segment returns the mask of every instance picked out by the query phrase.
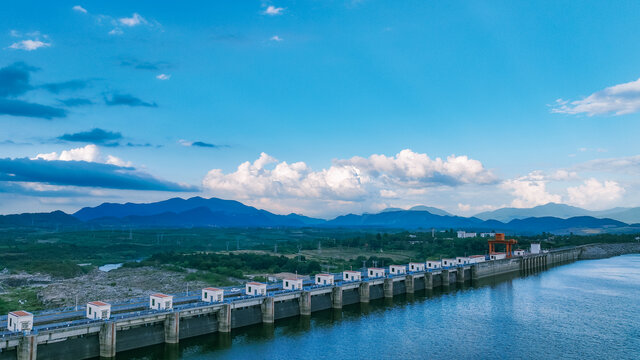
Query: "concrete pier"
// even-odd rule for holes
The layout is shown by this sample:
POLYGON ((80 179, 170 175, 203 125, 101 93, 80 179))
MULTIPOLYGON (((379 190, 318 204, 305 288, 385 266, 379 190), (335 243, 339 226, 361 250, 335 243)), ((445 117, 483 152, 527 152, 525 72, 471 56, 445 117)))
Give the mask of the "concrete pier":
POLYGON ((458 268, 457 271, 456 278, 456 282, 459 283, 464 283, 465 281, 465 272, 464 268, 458 268))
POLYGON ((342 307, 342 289, 340 286, 336 286, 332 288, 331 298, 332 300, 332 308, 337 309, 341 309, 342 307))
POLYGON ((265 323, 274 323, 274 317, 275 319, 274 312, 274 298, 272 297, 266 297, 263 301, 261 306, 262 314, 262 322, 265 323))
POLYGON ((405 280, 405 288, 406 288, 405 292, 408 294, 413 294, 415 290, 415 280, 413 275, 406 275, 405 280))
POLYGON ((218 331, 222 333, 227 333, 231 332, 231 304, 225 304, 219 309, 217 318, 218 324, 218 331))
POLYGON ((24 335, 20 340, 19 344, 17 348, 17 360, 36 360, 37 356, 37 347, 38 343, 36 335, 24 335))
POLYGON ((393 279, 391 278, 385 278, 384 281, 383 285, 384 295, 385 298, 393 298, 393 279))
POLYGON ((165 343, 170 344, 177 344, 179 341, 180 319, 180 315, 179 311, 174 313, 171 313, 166 316, 164 323, 164 331, 165 343))
POLYGON ((102 324, 99 334, 100 354, 100 358, 110 359, 115 358, 116 354, 116 326, 115 322, 106 322, 102 324))
POLYGON ((299 303, 300 315, 305 316, 310 316, 311 314, 311 292, 309 291, 304 291, 300 294, 299 303))
POLYGON ((432 288, 433 290, 433 273, 429 272, 425 274, 425 289, 431 290, 432 288))
POLYGON ((360 303, 369 303, 370 297, 370 285, 368 282, 364 282, 359 285, 359 289, 360 303))
POLYGON ((442 282, 442 286, 449 287, 450 285, 450 274, 449 270, 443 269, 441 273, 442 282))

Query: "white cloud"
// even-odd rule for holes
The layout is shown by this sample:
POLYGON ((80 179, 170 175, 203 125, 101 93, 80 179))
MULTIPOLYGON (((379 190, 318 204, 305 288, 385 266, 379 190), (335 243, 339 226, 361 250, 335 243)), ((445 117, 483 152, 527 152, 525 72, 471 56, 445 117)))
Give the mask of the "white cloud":
POLYGON ((22 37, 22 35, 19 31, 15 30, 10 30, 10 36, 15 37, 22 37))
POLYGON ((179 144, 183 146, 188 147, 192 146, 193 142, 182 139, 178 140, 179 144))
POLYGON ((471 209, 472 208, 471 205, 467 204, 458 203, 458 209, 463 212, 469 212, 471 209))
POLYGON ((594 93, 580 100, 568 101, 560 99, 556 100, 556 105, 551 111, 555 113, 574 114, 587 114, 588 116, 608 114, 621 115, 634 113, 640 110, 640 79, 631 82, 615 85, 594 93))
POLYGON ((72 10, 86 14, 87 12, 87 10, 81 6, 80 5, 76 5, 72 7, 72 10))
POLYGON ((166 74, 162 73, 164 74, 160 74, 156 76, 156 79, 163 80, 169 80, 171 77, 171 75, 166 74))
POLYGON ((114 165, 122 167, 132 167, 132 162, 126 162, 119 158, 111 155, 107 155, 106 158, 102 156, 98 147, 92 143, 83 147, 65 150, 59 153, 57 152, 45 153, 39 154, 32 158, 32 160, 40 159, 50 161, 58 160, 61 161, 81 161, 102 163, 114 165))
MULTIPOLYGON (((446 187, 470 183, 492 183, 496 178, 483 167, 480 162, 463 156, 459 157, 451 156, 445 160, 438 158, 432 160, 425 154, 414 153, 410 150, 403 150, 395 156, 373 155, 368 158, 355 157, 350 159, 335 160, 331 167, 314 171, 304 162, 289 163, 284 161, 280 161, 263 152, 257 160, 240 164, 235 171, 227 173, 220 169, 214 169, 208 172, 203 181, 203 187, 213 196, 239 199, 257 206, 267 207, 273 210, 283 208, 287 205, 297 209, 303 208, 305 213, 326 213, 341 210, 352 211, 356 208, 366 210, 381 207, 384 199, 415 200, 415 196, 423 196, 428 193, 427 188, 446 187)), ((180 141, 184 146, 188 142, 180 141)))
POLYGON ((273 5, 269 5, 264 11, 263 14, 271 16, 281 15, 284 9, 284 8, 272 6, 273 5))
POLYGON ((601 182, 594 178, 591 178, 584 181, 582 185, 567 188, 569 203, 579 206, 584 206, 595 205, 600 208, 610 204, 621 198, 625 191, 626 190, 615 181, 605 181, 601 182))
POLYGON ((29 51, 33 51, 43 47, 50 47, 51 45, 50 43, 46 43, 39 40, 32 40, 28 39, 30 40, 25 40, 13 43, 13 44, 9 46, 9 48, 29 51))
POLYGON ((108 32, 109 35, 122 35, 124 33, 122 29, 118 28, 115 28, 108 32))
POLYGON ((127 18, 127 17, 120 18, 118 19, 119 23, 125 26, 132 27, 142 24, 147 24, 147 21, 141 16, 137 13, 133 13, 132 17, 127 18))
POLYGON ((574 166, 575 170, 584 171, 610 172, 631 174, 640 172, 640 155, 635 155, 633 156, 614 158, 596 159, 574 166))
POLYGON ((283 39, 278 36, 279 35, 275 35, 271 37, 270 40, 273 41, 279 42, 283 40, 283 39))
POLYGON ((526 208, 545 204, 551 202, 558 203, 562 201, 562 196, 548 193, 546 186, 549 178, 539 171, 535 171, 525 176, 514 179, 505 180, 501 186, 510 191, 512 195, 516 197, 510 205, 517 208, 526 208))

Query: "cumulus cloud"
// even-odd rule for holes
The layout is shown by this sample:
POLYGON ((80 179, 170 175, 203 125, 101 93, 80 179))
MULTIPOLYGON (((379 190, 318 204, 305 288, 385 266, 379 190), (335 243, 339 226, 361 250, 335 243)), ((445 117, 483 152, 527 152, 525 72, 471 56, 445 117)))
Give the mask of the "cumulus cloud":
POLYGON ((156 79, 161 80, 169 80, 171 77, 171 75, 166 74, 162 73, 164 74, 160 74, 156 76, 156 79))
POLYGON ((220 169, 212 169, 203 180, 203 187, 214 196, 228 197, 248 201, 258 206, 265 206, 276 211, 286 205, 299 210, 302 206, 306 212, 322 212, 319 208, 330 207, 330 211, 342 208, 353 208, 366 203, 369 209, 381 206, 377 201, 384 199, 405 199, 427 193, 427 188, 450 187, 469 183, 486 184, 495 182, 495 177, 477 161, 463 156, 459 157, 451 156, 445 160, 439 158, 431 159, 425 154, 414 153, 410 150, 404 150, 394 156, 374 155, 368 158, 355 157, 350 159, 337 160, 327 169, 313 170, 304 162, 289 163, 285 161, 280 161, 263 152, 254 162, 243 162, 234 172, 226 173, 220 169))
POLYGON ((13 49, 29 51, 33 51, 44 47, 50 47, 52 43, 47 43, 37 39, 34 40, 28 39, 20 41, 14 43, 9 46, 9 48, 13 49))
POLYGON ((511 206, 518 208, 526 208, 546 204, 550 202, 559 203, 563 198, 559 195, 548 193, 546 186, 549 180, 550 179, 540 172, 533 172, 525 176, 514 179, 505 180, 501 185, 505 189, 509 190, 514 197, 516 197, 512 202, 511 206))
POLYGON ((113 35, 115 36, 124 34, 123 30, 119 28, 114 28, 108 32, 109 35, 113 35))
POLYGON ((85 14, 89 12, 86 9, 79 5, 76 5, 72 7, 72 10, 82 13, 84 13, 85 14))
POLYGON ((274 41, 279 42, 284 40, 277 35, 275 35, 270 38, 271 41, 274 41))
POLYGON ((271 16, 281 15, 284 10, 284 8, 280 7, 276 7, 272 5, 269 5, 263 12, 263 14, 271 16))
POLYGON ((579 206, 584 206, 595 205, 599 207, 605 206, 619 200, 626 190, 621 185, 614 181, 605 181, 601 182, 594 178, 591 178, 584 181, 582 185, 567 188, 569 203, 579 206))
POLYGON ((551 111, 555 113, 572 114, 585 114, 589 116, 608 114, 621 115, 634 113, 640 110, 640 79, 633 81, 608 87, 603 90, 594 93, 580 100, 568 101, 561 99, 556 100, 556 105, 551 111))

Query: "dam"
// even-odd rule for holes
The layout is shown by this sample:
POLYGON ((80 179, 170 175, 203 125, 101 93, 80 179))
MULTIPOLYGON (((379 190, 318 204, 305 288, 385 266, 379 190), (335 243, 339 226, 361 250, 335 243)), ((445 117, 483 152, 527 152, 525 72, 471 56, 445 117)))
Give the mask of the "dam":
POLYGON ((221 303, 205 303, 184 298, 182 304, 178 297, 175 306, 169 310, 120 311, 107 320, 90 320, 62 321, 65 317, 58 314, 47 315, 56 320, 35 327, 30 333, 11 333, 3 332, 0 336, 0 359, 15 359, 112 358, 120 352, 162 343, 175 344, 183 339, 216 332, 227 333, 236 328, 263 323, 272 323, 277 320, 297 316, 309 316, 313 312, 332 308, 339 309, 347 305, 383 298, 391 298, 396 295, 428 289, 449 287, 457 283, 473 282, 481 279, 518 272, 525 273, 540 271, 548 267, 578 260, 582 251, 582 246, 519 257, 455 266, 439 269, 427 269, 395 275, 388 273, 380 277, 370 278, 365 275, 358 281, 347 281, 339 280, 329 285, 304 284, 302 289, 293 291, 270 288, 265 295, 228 297, 221 303))

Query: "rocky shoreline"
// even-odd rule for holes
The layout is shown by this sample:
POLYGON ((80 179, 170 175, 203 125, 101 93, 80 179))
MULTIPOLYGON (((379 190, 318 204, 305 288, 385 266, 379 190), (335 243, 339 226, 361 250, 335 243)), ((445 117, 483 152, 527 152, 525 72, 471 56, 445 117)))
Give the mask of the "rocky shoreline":
POLYGON ((579 258, 580 260, 595 259, 599 259, 622 255, 629 254, 640 253, 640 242, 633 243, 602 244, 594 244, 584 245, 579 258))

